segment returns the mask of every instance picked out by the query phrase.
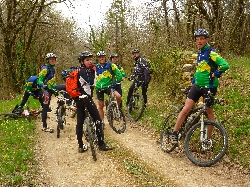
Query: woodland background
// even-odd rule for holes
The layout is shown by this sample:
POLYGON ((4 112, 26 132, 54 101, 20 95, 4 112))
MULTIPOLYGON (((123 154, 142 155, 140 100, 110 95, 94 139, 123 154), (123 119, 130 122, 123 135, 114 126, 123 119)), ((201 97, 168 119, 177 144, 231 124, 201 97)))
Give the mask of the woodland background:
POLYGON ((182 62, 183 52, 188 51, 197 52, 193 37, 194 31, 200 28, 204 28, 208 30, 210 34, 210 42, 214 48, 218 50, 220 54, 227 56, 248 56, 250 52, 249 32, 250 28, 250 1, 246 0, 170 0, 148 0, 147 3, 137 7, 130 6, 131 0, 114 0, 108 12, 104 15, 105 21, 101 26, 97 28, 90 25, 91 30, 88 34, 82 29, 76 26, 74 20, 63 18, 62 13, 55 11, 55 7, 56 3, 74 2, 74 0, 2 0, 0 3, 0 100, 11 99, 17 94, 22 92, 24 87, 25 81, 32 75, 36 75, 40 66, 45 63, 45 54, 49 52, 55 52, 58 57, 56 66, 58 83, 62 82, 61 75, 61 71, 70 67, 78 65, 77 58, 81 51, 88 50, 95 54, 100 50, 105 50, 108 55, 112 52, 118 53, 119 57, 119 61, 128 73, 132 70, 133 60, 131 54, 132 48, 139 48, 142 55, 152 60, 157 71, 153 75, 155 82, 165 83, 163 88, 170 92, 174 92, 172 88, 178 87, 178 75, 181 76, 177 69, 182 62))

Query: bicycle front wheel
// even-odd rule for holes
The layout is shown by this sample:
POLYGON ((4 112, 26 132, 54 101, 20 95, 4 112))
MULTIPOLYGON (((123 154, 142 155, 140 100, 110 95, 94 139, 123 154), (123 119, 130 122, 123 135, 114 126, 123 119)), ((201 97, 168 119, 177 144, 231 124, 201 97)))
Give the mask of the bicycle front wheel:
POLYGON ((60 136, 60 130, 63 129, 63 115, 64 109, 63 111, 63 106, 59 106, 59 108, 57 110, 57 123, 58 121, 57 128, 57 138, 61 137, 60 136))
POLYGON ((220 160, 225 154, 228 147, 228 136, 226 131, 224 127, 217 123, 213 121, 209 121, 207 120, 205 121, 204 122, 204 129, 212 129, 212 133, 211 137, 207 138, 204 137, 203 134, 206 135, 208 130, 205 130, 201 131, 201 123, 198 123, 193 126, 188 132, 185 139, 185 146, 184 144, 186 154, 189 160, 196 165, 204 167, 213 165, 214 164, 220 160))
POLYGON ((170 136, 172 135, 174 127, 176 123, 177 118, 177 114, 173 113, 174 114, 169 114, 165 119, 163 124, 162 127, 160 134, 160 139, 161 147, 163 151, 169 153, 173 151, 177 146, 176 144, 172 144, 170 141, 170 136))
POLYGON ((145 109, 144 104, 144 100, 142 95, 138 94, 134 94, 131 98, 127 107, 128 115, 128 116, 131 122, 132 121, 138 121, 140 117, 141 117, 145 109))
POLYGON ((87 127, 87 133, 88 139, 87 139, 90 146, 93 159, 95 162, 97 159, 96 150, 97 142, 98 142, 96 133, 96 129, 94 123, 90 117, 87 119, 89 119, 88 123, 89 125, 87 127))
POLYGON ((108 119, 110 127, 117 133, 120 134, 125 132, 126 128, 126 120, 125 116, 123 112, 115 103, 110 103, 107 108, 108 114, 108 119))

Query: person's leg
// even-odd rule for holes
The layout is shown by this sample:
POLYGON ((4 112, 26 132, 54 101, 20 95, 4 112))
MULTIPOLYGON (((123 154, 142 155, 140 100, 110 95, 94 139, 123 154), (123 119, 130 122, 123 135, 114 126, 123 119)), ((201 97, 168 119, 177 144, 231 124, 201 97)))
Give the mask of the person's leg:
POLYGON ((190 111, 194 105, 198 100, 202 94, 202 93, 198 87, 197 86, 193 86, 190 91, 185 102, 185 104, 182 110, 179 114, 177 118, 176 124, 175 124, 172 136, 171 137, 171 143, 176 144, 178 143, 178 136, 177 138, 178 132, 181 126, 185 120, 190 111))
POLYGON ((129 89, 127 97, 126 106, 128 105, 131 97, 133 93, 133 91, 135 87, 135 83, 133 82, 129 89))
POLYGON ((115 90, 119 93, 121 97, 119 106, 120 106, 121 109, 122 107, 122 91, 121 84, 117 84, 115 87, 115 90))
POLYGON ((86 106, 89 113, 96 125, 96 131, 98 139, 98 145, 101 146, 104 144, 104 134, 102 126, 103 125, 102 123, 102 119, 94 102, 91 97, 91 99, 86 100, 86 106))
POLYGON ((99 90, 96 91, 98 102, 98 108, 99 114, 103 122, 104 118, 104 113, 103 109, 104 105, 104 91, 97 91, 99 90))
POLYGON ((148 84, 144 83, 142 85, 142 93, 144 101, 145 106, 147 103, 147 94, 148 84))
POLYGON ((44 90, 43 93, 43 104, 42 113, 42 117, 43 129, 46 129, 47 127, 47 112, 50 110, 49 107, 51 96, 51 94, 46 90, 44 90))
POLYGON ((24 108, 23 107, 26 103, 27 102, 29 97, 29 93, 26 91, 25 91, 21 102, 19 106, 20 108, 24 108))
POLYGON ((82 139, 83 133, 83 126, 84 120, 86 116, 85 115, 85 105, 83 101, 76 101, 77 111, 77 118, 76 133, 78 144, 79 147, 78 152, 83 152, 87 150, 87 146, 85 145, 84 144, 82 139))
POLYGON ((86 102, 86 106, 89 113, 96 125, 96 132, 98 140, 98 144, 99 148, 101 151, 106 151, 114 149, 112 148, 114 147, 110 147, 105 144, 104 139, 103 122, 100 116, 97 108, 93 100, 92 99, 88 99, 86 102))
POLYGON ((114 94, 116 98, 118 105, 119 106, 120 106, 121 100, 121 95, 116 91, 114 91, 114 94))

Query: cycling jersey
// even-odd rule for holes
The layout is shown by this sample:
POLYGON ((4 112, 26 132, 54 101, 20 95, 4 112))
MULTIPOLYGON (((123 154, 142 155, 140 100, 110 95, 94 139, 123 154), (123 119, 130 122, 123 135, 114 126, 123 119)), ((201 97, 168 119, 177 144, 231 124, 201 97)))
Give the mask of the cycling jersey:
POLYGON ((112 64, 108 62, 107 61, 104 65, 100 64, 100 63, 96 65, 96 90, 105 89, 107 89, 113 82, 113 76, 115 75, 117 79, 116 78, 116 82, 120 82, 122 79, 122 74, 115 64, 112 64))
POLYGON ((198 56, 196 64, 196 71, 193 78, 192 83, 197 85, 199 87, 214 88, 218 87, 219 83, 218 79, 221 75, 221 74, 225 72, 229 67, 228 63, 219 55, 215 49, 211 49, 210 45, 206 44, 198 53, 198 56), (215 78, 211 79, 211 74, 213 74, 214 72, 215 78))
POLYGON ((140 81, 141 80, 142 80, 148 83, 149 82, 151 77, 150 78, 149 71, 149 67, 147 61, 142 58, 140 56, 136 58, 135 57, 134 70, 134 71, 132 75, 131 75, 132 77, 135 76, 141 77, 140 81))
POLYGON ((37 78, 39 77, 35 76, 31 76, 27 81, 25 85, 25 91, 29 93, 33 92, 40 89, 40 88, 37 84, 37 78))
POLYGON ((55 70, 54 66, 50 65, 50 63, 47 64, 43 66, 42 67, 38 76, 38 80, 37 82, 39 86, 42 86, 44 83, 44 85, 48 85, 48 88, 51 89, 55 89, 56 87, 56 83, 55 70))

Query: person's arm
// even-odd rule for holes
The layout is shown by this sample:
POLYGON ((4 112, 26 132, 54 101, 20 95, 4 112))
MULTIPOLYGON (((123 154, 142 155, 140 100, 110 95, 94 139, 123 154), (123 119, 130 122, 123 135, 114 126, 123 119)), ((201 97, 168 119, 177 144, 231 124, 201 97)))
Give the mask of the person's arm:
POLYGON ((211 51, 210 56, 211 60, 213 60, 217 66, 217 68, 213 74, 212 73, 212 77, 217 77, 219 78, 222 74, 223 73, 227 70, 229 69, 229 65, 217 52, 213 51, 211 51))
POLYGON ((122 81, 122 79, 123 77, 121 72, 115 64, 111 64, 111 69, 114 73, 116 76, 116 81, 118 82, 122 81))
POLYGON ((141 57, 141 61, 144 65, 143 69, 144 67, 144 71, 142 72, 144 72, 145 82, 148 83, 149 83, 150 79, 149 70, 149 66, 147 62, 147 61, 142 58, 141 57))
POLYGON ((41 70, 38 75, 37 82, 37 83, 42 89, 44 86, 44 81, 47 75, 48 71, 47 67, 45 66, 44 65, 41 69, 41 70))

